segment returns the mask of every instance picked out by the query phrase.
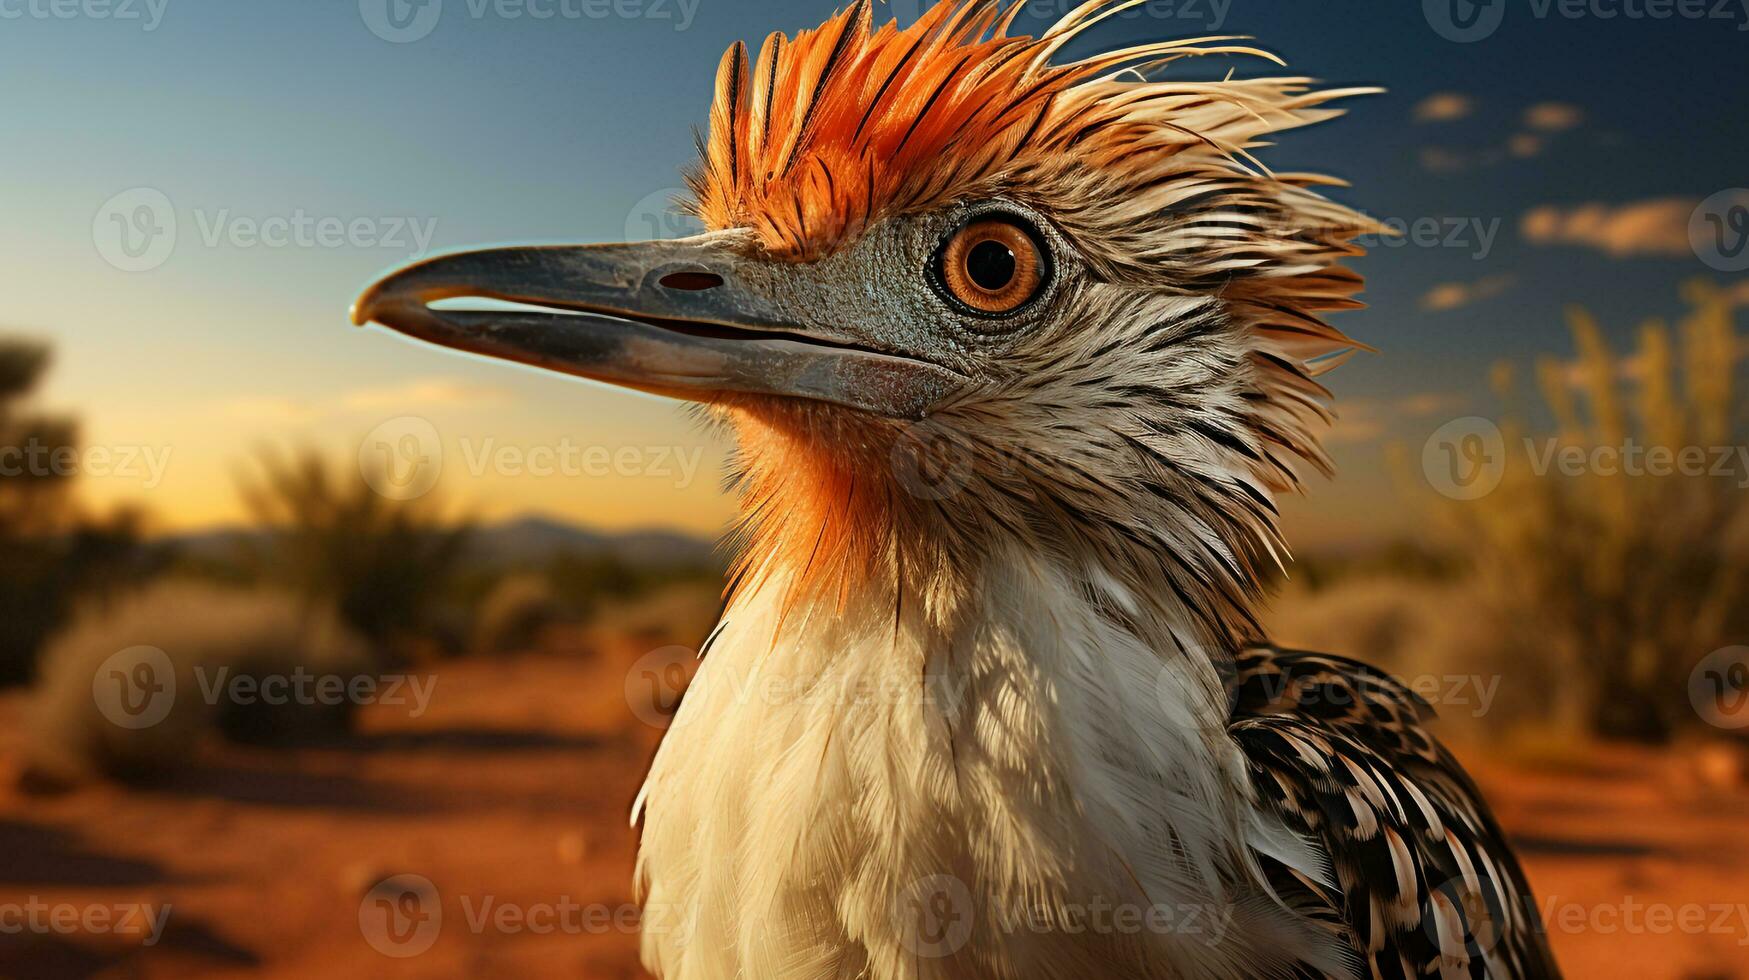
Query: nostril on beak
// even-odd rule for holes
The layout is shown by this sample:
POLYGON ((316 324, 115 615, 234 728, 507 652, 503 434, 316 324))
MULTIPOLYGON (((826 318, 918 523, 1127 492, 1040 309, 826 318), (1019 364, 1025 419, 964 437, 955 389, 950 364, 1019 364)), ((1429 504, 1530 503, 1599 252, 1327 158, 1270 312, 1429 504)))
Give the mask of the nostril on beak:
POLYGON ((685 291, 702 291, 716 288, 724 285, 724 279, 719 275, 703 272, 677 272, 662 277, 658 282, 666 288, 685 291))

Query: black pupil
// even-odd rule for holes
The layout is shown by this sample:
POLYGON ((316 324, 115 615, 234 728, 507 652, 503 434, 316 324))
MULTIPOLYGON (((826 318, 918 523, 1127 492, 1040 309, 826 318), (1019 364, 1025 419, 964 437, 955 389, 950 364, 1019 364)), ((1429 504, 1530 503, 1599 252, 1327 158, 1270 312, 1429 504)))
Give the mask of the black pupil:
POLYGON ((966 266, 969 277, 981 289, 992 292, 1000 291, 1012 283, 1016 275, 1017 259, 1012 250, 1002 242, 994 240, 985 240, 974 246, 967 255, 966 266))

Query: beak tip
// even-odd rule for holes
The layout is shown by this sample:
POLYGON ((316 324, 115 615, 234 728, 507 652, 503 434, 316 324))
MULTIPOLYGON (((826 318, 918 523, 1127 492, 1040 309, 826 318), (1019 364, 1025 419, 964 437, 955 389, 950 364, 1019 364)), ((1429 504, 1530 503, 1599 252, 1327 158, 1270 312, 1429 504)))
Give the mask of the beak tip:
POLYGON ((365 326, 376 318, 378 304, 376 300, 377 292, 373 287, 351 304, 348 314, 351 323, 357 327, 365 326))

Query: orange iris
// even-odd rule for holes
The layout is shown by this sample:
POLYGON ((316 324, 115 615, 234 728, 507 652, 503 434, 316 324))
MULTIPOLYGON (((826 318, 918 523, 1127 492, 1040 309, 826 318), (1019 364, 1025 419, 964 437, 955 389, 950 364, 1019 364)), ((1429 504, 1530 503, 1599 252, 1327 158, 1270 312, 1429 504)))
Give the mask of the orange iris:
POLYGON ((941 256, 941 280, 948 292, 961 303, 979 313, 1001 315, 1019 309, 1037 294, 1044 279, 1044 262, 1037 244, 1027 229, 1005 220, 983 220, 967 225, 949 240, 941 256))

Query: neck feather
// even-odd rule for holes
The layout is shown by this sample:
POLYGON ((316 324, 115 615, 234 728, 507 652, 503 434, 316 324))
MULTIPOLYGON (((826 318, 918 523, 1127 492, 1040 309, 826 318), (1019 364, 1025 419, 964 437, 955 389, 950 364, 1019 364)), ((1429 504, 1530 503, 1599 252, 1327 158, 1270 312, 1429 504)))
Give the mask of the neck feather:
POLYGON ((784 582, 781 609, 821 603, 842 610, 853 601, 878 596, 917 603, 928 627, 947 633, 990 573, 991 555, 1027 554, 1064 571, 1072 587, 1117 628, 1153 649, 1202 658, 1222 672, 1239 646, 1260 637, 1253 609, 1259 593, 1250 529, 1239 520, 1221 524, 1222 511, 1186 490, 1183 499, 1139 500, 1114 491, 1076 496, 1071 482, 1049 469, 1059 461, 1010 459, 980 440, 973 425, 892 422, 789 404, 734 415, 740 455, 734 481, 742 511, 733 539, 737 554, 730 587, 731 597, 777 579, 784 582))

